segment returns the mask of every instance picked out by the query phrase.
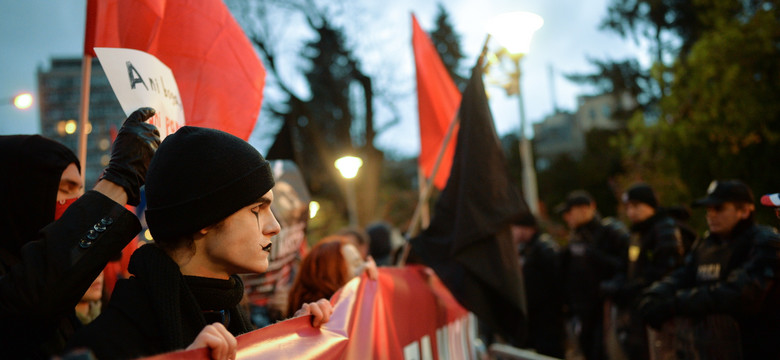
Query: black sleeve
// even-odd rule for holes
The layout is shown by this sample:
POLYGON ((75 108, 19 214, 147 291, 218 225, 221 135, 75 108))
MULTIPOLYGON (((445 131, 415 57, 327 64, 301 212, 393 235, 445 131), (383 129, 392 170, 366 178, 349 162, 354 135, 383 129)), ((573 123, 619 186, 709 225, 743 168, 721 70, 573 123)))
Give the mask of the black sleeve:
POLYGON ((72 311, 85 292, 110 259, 118 254, 141 229, 139 221, 133 213, 99 192, 89 191, 71 205, 61 218, 42 229, 37 240, 29 243, 22 248, 20 262, 10 268, 9 272, 0 278, 0 344, 13 346, 14 339, 26 339, 47 326, 56 326, 57 319, 72 311))
POLYGON ((595 247, 588 247, 588 255, 605 270, 610 275, 608 279, 624 278, 627 272, 628 258, 629 234, 610 222, 604 229, 604 234, 603 245, 595 247))
POLYGON ((683 263, 683 255, 684 253, 681 233, 672 219, 668 219, 668 221, 663 221, 654 228, 655 245, 652 251, 650 263, 642 275, 647 285, 660 279, 667 274, 680 267, 683 263))
POLYGON ((772 286, 780 276, 780 239, 777 234, 766 230, 760 230, 754 241, 754 246, 745 264, 731 271, 726 279, 713 284, 693 287, 677 291, 675 301, 676 311, 680 314, 693 316, 718 312, 738 315, 743 314, 754 314, 760 311, 764 305, 764 301, 772 286))
POLYGON ((685 257, 684 265, 662 279, 654 283, 643 293, 643 297, 673 298, 678 289, 688 288, 694 285, 697 270, 696 265, 696 249, 703 244, 704 240, 699 240, 694 246, 691 252, 685 257))

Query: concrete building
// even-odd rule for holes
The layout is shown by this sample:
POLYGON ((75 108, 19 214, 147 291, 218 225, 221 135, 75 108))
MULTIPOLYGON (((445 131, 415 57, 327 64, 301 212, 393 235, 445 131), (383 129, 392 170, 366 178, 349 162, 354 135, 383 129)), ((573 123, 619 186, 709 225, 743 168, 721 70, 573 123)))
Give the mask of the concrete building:
POLYGON ((550 167, 557 157, 567 155, 576 160, 580 160, 585 144, 584 132, 581 131, 577 123, 577 119, 574 114, 566 112, 558 112, 547 117, 543 122, 534 124, 534 146, 537 170, 543 171, 550 167))
POLYGON ((559 112, 549 116, 539 123, 534 124, 534 147, 537 170, 544 171, 560 156, 567 155, 575 160, 581 159, 585 146, 585 134, 594 129, 603 129, 616 130, 624 125, 614 120, 613 115, 617 109, 631 109, 637 104, 628 94, 624 94, 618 101, 610 94, 582 96, 578 97, 578 107, 575 113, 559 112))
MULTIPOLYGON (((60 142, 69 148, 78 156, 78 125, 81 88, 81 57, 72 58, 52 58, 48 67, 39 67, 37 71, 39 105, 40 109, 40 127, 42 135, 60 142)), ((96 182, 110 158, 110 150, 112 139, 112 132, 117 132, 126 117, 97 59, 92 60, 91 84, 87 144, 87 164, 81 164, 82 170, 86 169, 86 179, 85 188, 90 189, 96 182)))

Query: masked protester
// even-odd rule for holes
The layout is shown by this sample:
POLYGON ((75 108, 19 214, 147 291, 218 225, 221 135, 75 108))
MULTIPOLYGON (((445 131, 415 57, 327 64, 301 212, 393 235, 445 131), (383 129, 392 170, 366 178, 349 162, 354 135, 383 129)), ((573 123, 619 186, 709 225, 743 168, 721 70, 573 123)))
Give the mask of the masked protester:
POLYGON ((153 109, 145 108, 133 113, 127 118, 116 139, 108 167, 94 189, 79 197, 83 191, 78 160, 73 153, 61 144, 37 135, 0 136, 0 217, 3 233, 0 237, 0 358, 48 358, 64 349, 66 341, 80 325, 74 313, 75 306, 105 266, 141 229, 136 216, 124 208, 125 203, 137 204, 139 189, 143 183, 147 167, 159 142, 159 135, 155 127, 143 122, 155 113, 153 109))
POLYGON ((694 202, 694 206, 706 207, 706 218, 709 229, 702 240, 695 243, 683 266, 649 288, 644 294, 639 306, 639 313, 652 328, 659 329, 671 318, 674 326, 690 324, 689 334, 700 337, 693 342, 676 348, 693 350, 694 354, 684 355, 700 358, 780 359, 780 308, 780 289, 777 284, 780 277, 780 237, 770 228, 758 225, 753 221, 754 199, 751 191, 741 180, 713 181, 707 192, 707 196, 694 202))
MULTIPOLYGON (((243 140, 219 130, 185 126, 164 140, 150 165, 146 188, 147 209, 146 219, 155 243, 140 247, 131 257, 129 269, 133 277, 118 281, 110 302, 99 317, 73 337, 70 347, 89 347, 99 359, 142 357, 187 348, 209 347, 211 356, 216 359, 234 359, 236 352, 236 336, 254 329, 248 315, 239 303, 243 296, 243 284, 237 273, 263 273, 268 266, 272 237, 280 231, 280 226, 271 210, 274 181, 269 164, 253 147, 243 140)), ((295 316, 313 314, 312 325, 318 326, 329 319, 333 309, 327 300, 322 299, 314 303, 304 304, 295 316)))

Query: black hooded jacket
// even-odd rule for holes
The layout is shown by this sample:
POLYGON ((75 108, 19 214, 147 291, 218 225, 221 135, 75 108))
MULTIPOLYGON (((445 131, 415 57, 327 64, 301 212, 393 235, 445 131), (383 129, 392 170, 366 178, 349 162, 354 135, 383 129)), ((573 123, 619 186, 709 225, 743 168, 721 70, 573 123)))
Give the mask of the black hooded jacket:
POLYGON ((60 144, 37 135, 0 136, 0 220, 4 230, 0 238, 0 359, 48 358, 60 352, 78 324, 74 314, 74 307, 109 260, 119 252, 140 230, 140 224, 134 214, 102 194, 91 191, 72 204, 59 220, 54 223, 55 203, 63 170, 71 163, 79 164, 72 152, 60 144))

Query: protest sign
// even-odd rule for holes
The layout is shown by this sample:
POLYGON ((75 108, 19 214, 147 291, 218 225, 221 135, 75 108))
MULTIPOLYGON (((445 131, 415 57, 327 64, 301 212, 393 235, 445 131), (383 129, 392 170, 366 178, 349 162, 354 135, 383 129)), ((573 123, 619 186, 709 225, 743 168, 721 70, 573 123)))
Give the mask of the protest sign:
POLYGON ((153 107, 156 111, 156 115, 149 121, 160 130, 161 140, 185 124, 184 113, 181 99, 175 79, 170 69, 155 57, 142 51, 130 49, 114 48, 95 48, 100 63, 125 114, 129 115, 140 107, 153 107))

